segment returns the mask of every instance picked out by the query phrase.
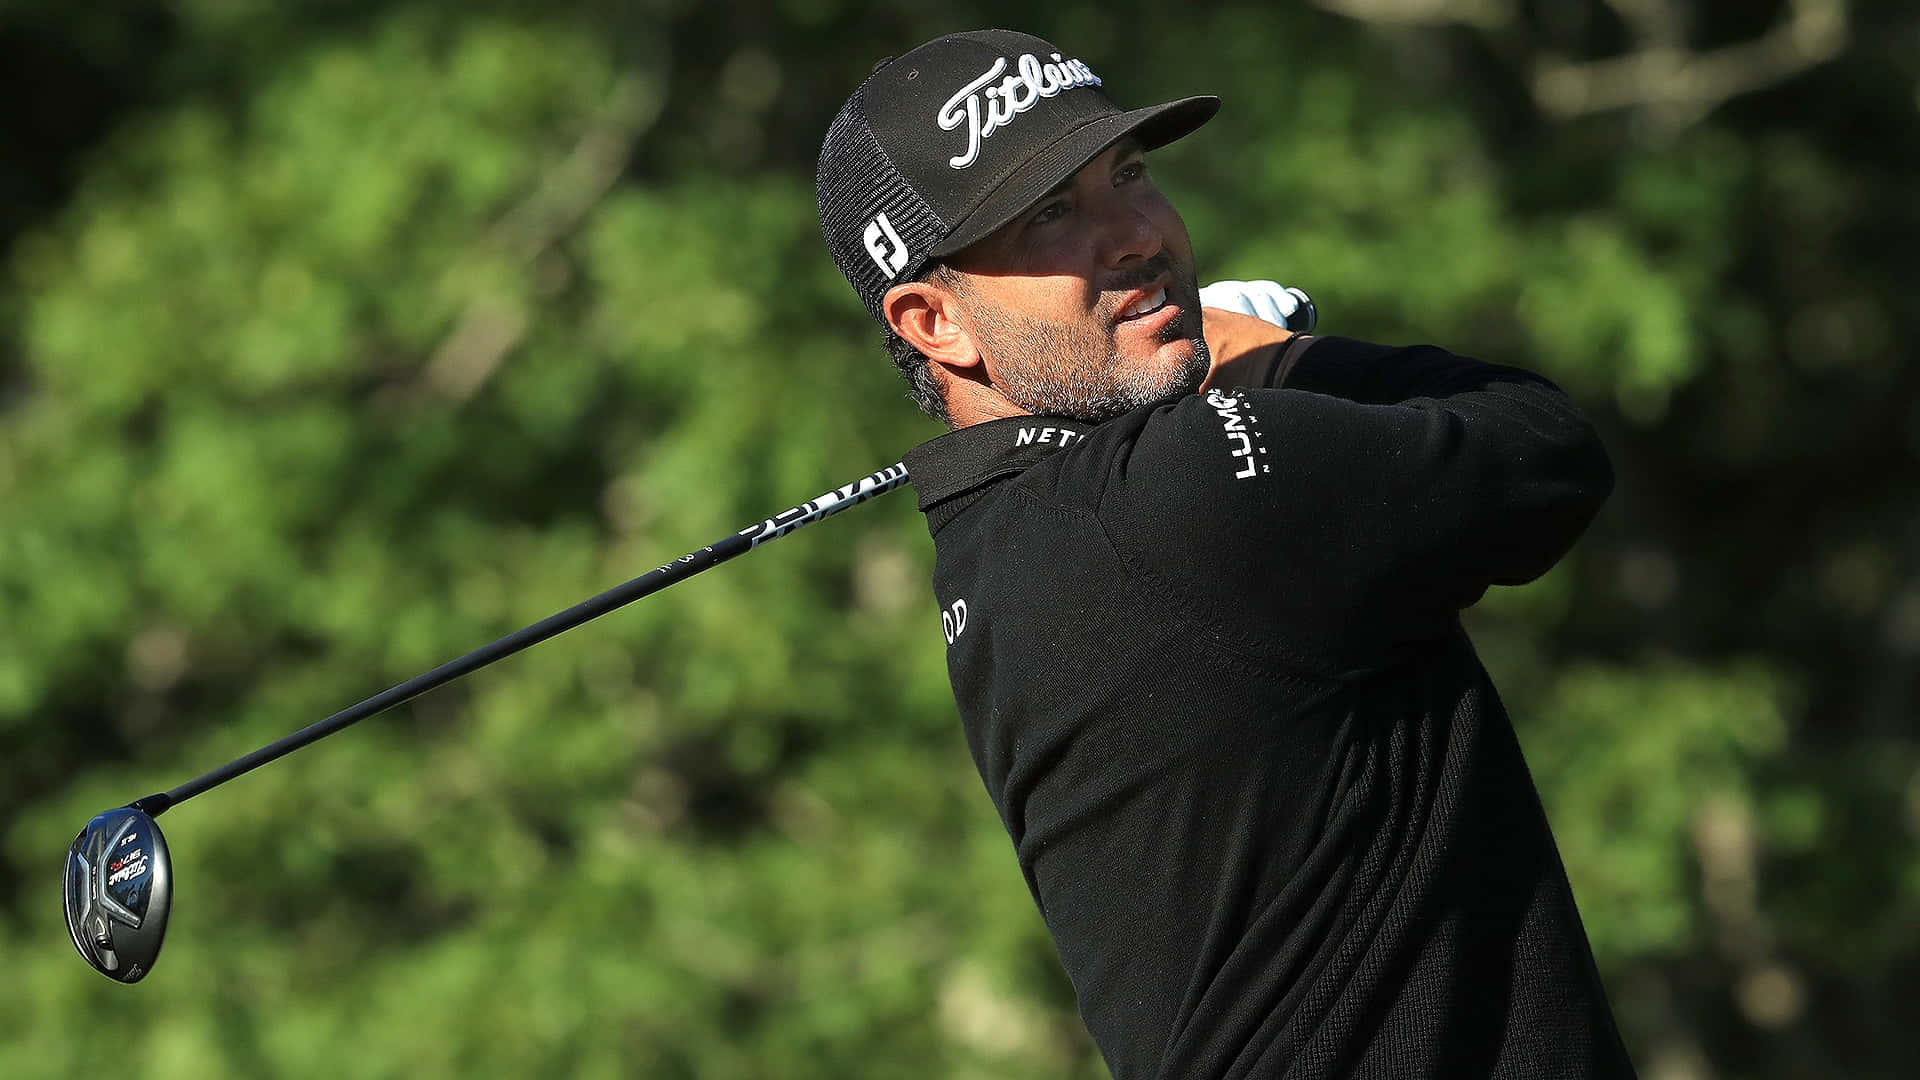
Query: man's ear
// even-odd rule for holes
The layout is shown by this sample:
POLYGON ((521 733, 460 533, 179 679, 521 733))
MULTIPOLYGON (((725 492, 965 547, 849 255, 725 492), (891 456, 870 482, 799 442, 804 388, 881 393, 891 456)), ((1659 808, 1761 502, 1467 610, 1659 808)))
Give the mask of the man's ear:
POLYGON ((910 281, 891 287, 883 299, 883 314, 893 331, 934 362, 956 373, 965 373, 981 363, 980 352, 963 322, 953 292, 929 282, 910 281))

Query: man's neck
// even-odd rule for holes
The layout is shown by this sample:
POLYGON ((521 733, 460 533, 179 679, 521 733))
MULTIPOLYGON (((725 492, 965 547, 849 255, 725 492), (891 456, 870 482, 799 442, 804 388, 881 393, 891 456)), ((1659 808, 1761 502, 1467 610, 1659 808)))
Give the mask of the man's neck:
POLYGON ((948 415, 953 429, 959 429, 994 420, 1032 414, 1013 403, 995 390, 978 384, 968 383, 950 387, 947 399, 948 415))

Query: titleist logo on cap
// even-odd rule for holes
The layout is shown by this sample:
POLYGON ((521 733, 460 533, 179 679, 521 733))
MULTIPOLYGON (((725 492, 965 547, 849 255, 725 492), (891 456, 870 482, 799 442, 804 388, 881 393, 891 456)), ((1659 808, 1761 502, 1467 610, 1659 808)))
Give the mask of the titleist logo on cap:
POLYGON ((964 152, 949 159, 952 169, 965 169, 978 158, 983 140, 1019 115, 1032 109, 1042 98, 1050 98, 1075 87, 1102 85, 1100 79, 1079 59, 1066 60, 1056 51, 1045 64, 1033 53, 1022 54, 1015 63, 1016 71, 1008 75, 1009 58, 999 57, 989 68, 950 97, 936 114, 940 129, 950 132, 964 123, 968 125, 968 144, 964 152))

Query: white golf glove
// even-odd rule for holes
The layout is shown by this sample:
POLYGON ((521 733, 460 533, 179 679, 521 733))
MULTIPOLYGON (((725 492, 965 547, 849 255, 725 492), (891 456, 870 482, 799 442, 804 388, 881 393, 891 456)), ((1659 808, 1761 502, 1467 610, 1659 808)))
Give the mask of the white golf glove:
POLYGON ((1306 333, 1313 329, 1317 314, 1313 302, 1301 289, 1282 286, 1270 280, 1246 281, 1224 280, 1201 287, 1199 294, 1202 306, 1219 308, 1253 316, 1295 332, 1306 333))

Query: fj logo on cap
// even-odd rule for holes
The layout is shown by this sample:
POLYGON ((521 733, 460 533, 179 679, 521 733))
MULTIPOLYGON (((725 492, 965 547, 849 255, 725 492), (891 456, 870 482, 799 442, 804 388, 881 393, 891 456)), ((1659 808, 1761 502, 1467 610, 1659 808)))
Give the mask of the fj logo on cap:
POLYGON ((908 261, 908 250, 884 212, 879 214, 866 225, 863 238, 865 249, 889 281, 898 274, 908 261))
POLYGON ((968 127, 968 145, 964 152, 949 159, 953 169, 967 168, 978 158, 983 140, 1019 115, 1033 108, 1041 98, 1050 98, 1075 87, 1101 85, 1101 80, 1079 59, 1065 60, 1056 52, 1046 64, 1030 53, 1018 57, 1016 73, 1003 76, 1009 64, 1004 56, 950 97, 936 116, 941 130, 951 131, 965 123, 968 127))

